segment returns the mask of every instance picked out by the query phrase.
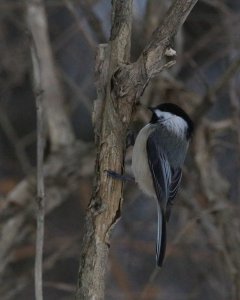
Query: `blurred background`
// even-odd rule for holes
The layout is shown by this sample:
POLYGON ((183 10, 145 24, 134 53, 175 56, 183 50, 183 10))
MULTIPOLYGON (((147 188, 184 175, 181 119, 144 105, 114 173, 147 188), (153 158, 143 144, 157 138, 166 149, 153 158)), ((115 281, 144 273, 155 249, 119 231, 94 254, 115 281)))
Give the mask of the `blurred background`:
MULTIPOLYGON (((106 300, 138 299, 185 300, 240 299, 240 204, 239 200, 240 176, 240 2, 236 0, 199 0, 182 28, 172 42, 172 46, 177 52, 177 63, 171 70, 165 71, 150 83, 141 99, 142 104, 153 105, 168 101, 177 103, 189 113, 195 122, 195 132, 184 170, 182 186, 176 200, 168 227, 168 241, 166 258, 163 268, 158 271, 155 267, 155 241, 157 220, 155 202, 142 195, 135 185, 126 184, 125 189, 122 217, 113 230, 107 279, 106 300)), ((95 79, 95 57, 98 44, 107 42, 110 34, 111 24, 111 3, 107 0, 45 0, 45 5, 50 43, 64 99, 64 108, 75 134, 77 146, 72 149, 77 158, 68 152, 64 158, 55 154, 56 168, 48 163, 48 149, 46 149, 46 169, 47 201, 44 255, 44 299, 73 299, 76 285, 85 210, 91 195, 95 156, 94 135, 91 119, 93 103, 96 98, 95 79)), ((32 84, 32 67, 28 29, 24 1, 14 0, 1 0, 0 5, 0 230, 0 294, 2 300, 34 298, 33 270, 35 253, 35 209, 36 133, 36 117, 35 100, 32 84)), ((171 4, 171 0, 133 0, 132 61, 136 60, 171 4)), ((135 131, 149 121, 149 115, 139 107, 134 117, 132 127, 135 131)), ((130 173, 131 152, 129 148, 126 158, 126 170, 130 173)))

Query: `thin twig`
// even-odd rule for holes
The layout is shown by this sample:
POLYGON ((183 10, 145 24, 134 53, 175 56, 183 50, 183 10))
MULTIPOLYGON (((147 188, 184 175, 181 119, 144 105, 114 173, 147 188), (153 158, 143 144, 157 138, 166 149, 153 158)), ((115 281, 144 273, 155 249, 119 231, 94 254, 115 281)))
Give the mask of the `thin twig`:
POLYGON ((44 145, 44 124, 42 96, 40 92, 36 97, 37 119, 37 221, 36 244, 35 269, 35 294, 36 300, 43 300, 42 277, 43 254, 44 238, 44 219, 45 195, 44 180, 43 167, 44 145))
POLYGON ((46 134, 45 135, 45 130, 44 101, 46 101, 44 93, 45 91, 43 90, 45 86, 43 80, 42 74, 43 70, 43 63, 39 51, 38 44, 39 44, 37 32, 34 32, 34 28, 33 24, 34 22, 32 17, 34 16, 39 19, 44 18, 43 13, 43 7, 39 6, 38 8, 37 4, 41 5, 41 2, 35 3, 29 1, 27 8, 28 17, 28 21, 29 27, 33 36, 30 46, 31 50, 32 61, 33 69, 33 79, 37 116, 37 219, 36 242, 35 267, 35 277, 34 275, 35 283, 35 296, 36 300, 43 300, 43 276, 42 272, 43 268, 43 258, 44 236, 44 226, 45 204, 45 197, 44 174, 44 150, 46 134))

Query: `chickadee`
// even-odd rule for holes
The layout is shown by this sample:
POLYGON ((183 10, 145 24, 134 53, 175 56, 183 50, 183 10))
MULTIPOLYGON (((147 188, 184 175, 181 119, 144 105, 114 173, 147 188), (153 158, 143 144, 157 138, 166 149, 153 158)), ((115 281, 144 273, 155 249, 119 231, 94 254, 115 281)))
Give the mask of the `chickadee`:
POLYGON ((136 181, 143 192, 149 196, 154 197, 157 201, 158 227, 157 231, 156 254, 156 261, 158 266, 162 266, 165 254, 166 244, 166 221, 169 220, 171 208, 179 187, 182 175, 182 168, 186 155, 190 138, 193 132, 193 123, 187 113, 178 106, 171 103, 164 103, 150 109, 152 113, 152 117, 150 123, 143 127, 140 131, 137 137, 133 148, 132 159, 132 170, 136 181))

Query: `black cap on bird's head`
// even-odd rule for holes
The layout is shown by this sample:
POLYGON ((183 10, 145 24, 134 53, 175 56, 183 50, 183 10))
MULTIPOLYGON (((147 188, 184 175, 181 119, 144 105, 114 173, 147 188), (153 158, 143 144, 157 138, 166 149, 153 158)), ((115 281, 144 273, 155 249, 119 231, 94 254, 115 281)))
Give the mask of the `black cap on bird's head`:
POLYGON ((187 133, 188 137, 191 137, 192 133, 193 133, 194 125, 191 119, 185 111, 177 105, 172 103, 163 103, 159 105, 158 105, 155 107, 148 107, 149 111, 150 109, 152 113, 152 117, 150 123, 152 124, 163 121, 163 114, 164 112, 172 114, 174 117, 174 115, 179 117, 183 119, 187 124, 188 128, 187 133))

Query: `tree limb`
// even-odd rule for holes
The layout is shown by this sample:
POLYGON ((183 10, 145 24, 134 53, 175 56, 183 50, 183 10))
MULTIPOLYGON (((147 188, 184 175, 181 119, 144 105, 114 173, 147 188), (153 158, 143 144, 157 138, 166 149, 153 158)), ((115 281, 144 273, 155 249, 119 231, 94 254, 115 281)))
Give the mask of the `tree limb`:
POLYGON ((56 69, 55 69, 53 56, 48 35, 48 29, 45 9, 42 0, 27 0, 27 17, 28 25, 31 35, 33 45, 35 48, 36 56, 40 70, 34 70, 35 73, 38 72, 36 75, 40 77, 42 91, 43 93, 43 105, 46 112, 46 116, 52 150, 56 150, 60 147, 70 145, 74 140, 74 135, 69 121, 64 110, 64 103, 63 92, 57 76, 56 69))
POLYGON ((166 53, 167 48, 170 47, 171 40, 178 30, 181 27, 191 10, 197 2, 197 0, 188 0, 186 1, 176 0, 169 9, 162 23, 154 32, 150 41, 146 46, 136 62, 128 65, 121 65, 116 71, 112 79, 113 90, 117 99, 122 98, 127 96, 129 98, 127 102, 131 102, 135 99, 138 99, 143 93, 149 81, 163 70, 163 64, 162 59, 166 53))
MULTIPOLYGON (((119 118, 119 113, 115 108, 110 95, 110 84, 107 82, 106 90, 102 115, 102 120, 98 145, 98 152, 95 169, 96 175, 94 191, 89 206, 87 213, 85 234, 83 244, 81 251, 81 258, 76 297, 78 299, 104 299, 104 287, 106 267, 109 245, 108 238, 112 225, 116 222, 122 199, 122 183, 108 178, 105 170, 112 169, 121 172, 123 164, 125 142, 123 128, 126 130, 126 126, 123 126, 122 119, 119 118), (115 120, 119 119, 119 124, 115 120)), ((113 71, 119 62, 127 61, 130 56, 130 46, 132 13, 132 0, 124 1, 115 1, 113 3, 113 24, 110 41, 110 57, 109 68, 107 77, 110 78, 113 71)), ((129 120, 131 115, 131 105, 130 110, 127 114, 129 120)))
POLYGON ((36 245, 35 268, 35 294, 36 300, 43 300, 43 288, 42 275, 43 258, 44 236, 44 231, 45 209, 45 191, 43 169, 43 163, 44 151, 45 137, 44 133, 43 108, 42 97, 41 93, 36 95, 37 123, 37 222, 36 241, 36 245))

